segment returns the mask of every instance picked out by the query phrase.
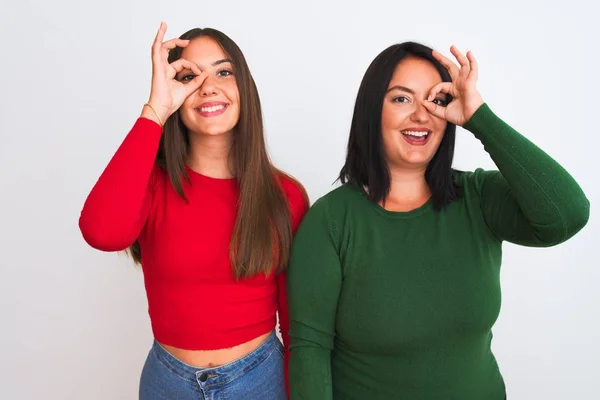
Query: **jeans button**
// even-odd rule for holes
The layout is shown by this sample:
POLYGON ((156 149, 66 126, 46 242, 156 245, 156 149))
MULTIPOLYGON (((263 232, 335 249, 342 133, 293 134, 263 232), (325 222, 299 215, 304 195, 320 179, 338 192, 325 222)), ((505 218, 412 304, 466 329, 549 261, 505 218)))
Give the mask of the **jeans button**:
POLYGON ((201 382, 206 382, 208 378, 208 374, 205 372, 201 374, 199 378, 201 382))

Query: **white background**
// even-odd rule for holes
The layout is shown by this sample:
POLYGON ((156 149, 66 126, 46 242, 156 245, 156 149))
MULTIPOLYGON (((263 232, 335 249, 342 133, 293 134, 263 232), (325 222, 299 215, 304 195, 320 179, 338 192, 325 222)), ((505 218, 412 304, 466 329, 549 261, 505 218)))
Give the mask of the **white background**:
MULTIPOLYGON (((600 390, 600 305, 598 248, 599 226, 595 211, 600 201, 598 180, 599 48, 595 6, 579 1, 505 1, 486 4, 474 1, 372 1, 356 3, 327 1, 151 1, 147 0, 57 1, 1 1, 0 126, 0 397, 4 399, 136 399, 140 371, 152 339, 141 272, 122 254, 101 253, 86 246, 76 225, 85 197, 134 122, 148 96, 151 70, 150 46, 161 20, 168 24, 167 38, 176 36, 193 27, 213 27, 223 31, 238 43, 246 56, 260 91, 266 124, 269 149, 276 164, 302 181, 313 201, 328 192, 342 164, 355 96, 368 63, 383 49, 396 42, 415 39, 447 53, 451 44, 474 52, 480 64, 480 91, 495 112, 558 160, 578 180, 592 203, 592 216, 586 228, 572 240, 552 249, 529 249, 506 244, 502 273, 503 309, 495 328, 493 345, 511 400, 596 399, 600 390)), ((463 169, 495 168, 481 145, 467 132, 459 128, 455 167, 463 169)))

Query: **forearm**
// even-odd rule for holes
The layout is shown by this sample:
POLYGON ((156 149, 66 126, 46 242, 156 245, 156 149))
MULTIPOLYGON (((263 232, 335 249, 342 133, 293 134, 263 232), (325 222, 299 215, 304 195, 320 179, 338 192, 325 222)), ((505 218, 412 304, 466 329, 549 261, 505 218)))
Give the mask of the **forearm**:
POLYGON ((290 369, 290 391, 292 400, 329 400, 333 399, 332 388, 330 350, 305 340, 291 336, 290 369))
MULTIPOLYGON (((499 118, 484 104, 464 127, 469 130, 480 140, 500 171, 510 190, 510 194, 518 205, 523 215, 542 240, 551 243, 563 241, 578 231, 586 224, 589 214, 589 202, 581 188, 569 173, 555 160, 499 118)), ((493 193, 493 187, 488 196, 500 196, 504 193, 493 193)))
POLYGON ((92 246, 99 249, 109 251, 123 250, 134 242, 143 224, 144 210, 148 203, 149 187, 162 132, 161 128, 153 122, 145 119, 139 119, 135 124, 114 155, 92 189, 85 202, 80 216, 79 225, 85 240, 92 246))

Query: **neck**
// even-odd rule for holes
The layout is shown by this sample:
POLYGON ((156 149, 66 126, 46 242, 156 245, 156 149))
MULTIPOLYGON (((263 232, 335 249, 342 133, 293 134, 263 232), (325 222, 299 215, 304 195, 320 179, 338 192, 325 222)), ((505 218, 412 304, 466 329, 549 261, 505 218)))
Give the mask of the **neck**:
POLYGON ((234 177, 233 169, 230 160, 230 152, 232 144, 232 132, 216 136, 200 134, 190 134, 190 148, 187 162, 189 167, 197 173, 214 178, 225 179, 234 177))
POLYGON ((401 169, 390 166, 390 191, 385 204, 385 209, 392 211, 409 211, 418 208, 427 202, 431 196, 431 191, 425 180, 425 171, 426 167, 417 169, 401 169))

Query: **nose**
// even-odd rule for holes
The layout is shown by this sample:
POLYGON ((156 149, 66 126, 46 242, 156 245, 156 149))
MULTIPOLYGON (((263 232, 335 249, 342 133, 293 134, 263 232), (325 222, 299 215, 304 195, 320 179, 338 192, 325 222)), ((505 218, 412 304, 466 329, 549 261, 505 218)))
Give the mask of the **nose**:
POLYGON ((214 95, 218 94, 218 88, 214 79, 214 77, 208 76, 204 81, 199 89, 199 92, 201 96, 205 97, 214 96, 214 95))
POLYGON ((424 123, 428 121, 430 117, 430 115, 428 111, 424 106, 422 102, 417 101, 415 104, 415 108, 413 113, 411 115, 411 120, 416 123, 424 123))

